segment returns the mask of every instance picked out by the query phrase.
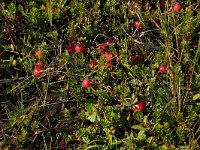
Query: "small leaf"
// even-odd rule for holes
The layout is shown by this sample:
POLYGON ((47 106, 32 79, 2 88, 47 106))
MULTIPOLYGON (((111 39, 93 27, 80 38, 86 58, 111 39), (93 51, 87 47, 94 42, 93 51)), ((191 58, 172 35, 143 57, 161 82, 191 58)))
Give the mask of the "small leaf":
POLYGON ((148 121, 147 119, 147 116, 145 114, 143 121, 146 125, 148 121))
POLYGON ((126 98, 128 99, 124 99, 122 102, 122 104, 128 107, 132 106, 131 105, 131 103, 130 99, 126 98))
POLYGON ((143 118, 143 113, 141 111, 137 111, 134 113, 134 117, 137 121, 142 122, 143 118))
POLYGON ((26 130, 24 129, 26 128, 22 128, 21 130, 21 134, 17 137, 16 141, 16 145, 19 146, 20 146, 26 142, 28 134, 26 130))
POLYGON ((194 100, 200 99, 200 93, 197 93, 199 94, 195 94, 193 97, 193 101, 194 100))
POLYGON ((98 112, 94 112, 93 114, 88 117, 88 120, 92 121, 90 122, 95 122, 95 121, 100 119, 100 118, 97 113, 98 112))
POLYGON ((146 140, 146 136, 145 131, 141 130, 143 131, 139 131, 137 139, 142 140, 146 140))
POLYGON ((146 141, 149 143, 152 143, 153 137, 154 136, 149 136, 151 137, 148 137, 146 141))
POLYGON ((136 129, 142 131, 146 131, 146 128, 145 128, 140 124, 136 125, 134 125, 130 128, 136 129))
POLYGON ((85 107, 88 112, 90 112, 94 110, 95 109, 95 105, 92 103, 86 103, 85 107))

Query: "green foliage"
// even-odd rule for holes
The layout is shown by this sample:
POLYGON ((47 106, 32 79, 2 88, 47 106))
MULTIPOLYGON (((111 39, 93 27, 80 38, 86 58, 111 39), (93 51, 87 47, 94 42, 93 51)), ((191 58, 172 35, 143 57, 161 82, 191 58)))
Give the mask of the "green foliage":
POLYGON ((161 7, 159 1, 139 1, 144 5, 136 10, 132 8, 135 3, 131 1, 103 0, 75 0, 71 1, 63 0, 27 1, 16 0, 1 2, 0 7, 0 63, 0 146, 4 149, 8 148, 37 149, 157 149, 199 149, 200 129, 199 131, 200 97, 200 73, 199 64, 200 42, 199 32, 200 24, 199 2, 186 0, 182 3, 183 7, 178 13, 173 10, 174 3, 167 1, 165 7, 161 7), (107 62, 105 51, 101 49, 99 44, 103 44, 109 39, 113 40, 108 49, 112 56, 111 61, 107 62), (68 52, 69 45, 78 43, 84 45, 84 53, 68 52), (44 64, 41 77, 36 78, 33 71, 38 61, 42 61, 44 64), (141 101, 146 103, 145 111, 135 111, 136 103, 141 101), (91 80, 91 86, 87 88, 82 87, 82 81, 87 78, 91 80), (142 29, 138 31, 134 26, 134 21, 141 21, 142 29), (161 64, 165 64, 167 68, 166 72, 162 74, 159 70, 161 64), (95 68, 89 66, 90 60, 97 60, 98 64, 95 68), (43 54, 39 59, 34 56, 36 49, 43 54))

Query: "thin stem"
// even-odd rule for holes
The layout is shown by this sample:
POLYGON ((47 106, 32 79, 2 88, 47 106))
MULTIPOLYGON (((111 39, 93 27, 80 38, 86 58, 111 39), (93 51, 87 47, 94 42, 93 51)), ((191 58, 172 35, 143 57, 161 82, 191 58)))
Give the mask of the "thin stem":
POLYGON ((178 107, 180 113, 181 111, 181 79, 179 77, 178 82, 178 107))

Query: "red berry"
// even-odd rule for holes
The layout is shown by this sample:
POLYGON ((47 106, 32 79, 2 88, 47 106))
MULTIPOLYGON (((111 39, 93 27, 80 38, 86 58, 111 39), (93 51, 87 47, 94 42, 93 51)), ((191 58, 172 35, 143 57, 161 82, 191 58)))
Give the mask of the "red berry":
POLYGON ((66 50, 70 53, 76 52, 75 51, 75 45, 74 44, 70 42, 69 44, 68 42, 67 49, 66 50))
POLYGON ((177 12, 181 10, 182 8, 182 4, 179 2, 177 2, 174 6, 173 8, 175 12, 177 12))
POLYGON ((105 53, 106 61, 108 62, 112 60, 113 56, 114 55, 110 52, 106 51, 105 53))
POLYGON ((42 61, 38 61, 36 64, 36 67, 40 67, 43 68, 44 64, 42 61))
POLYGON ((133 54, 131 59, 132 59, 133 64, 136 65, 137 65, 143 61, 143 59, 140 55, 136 54, 133 54))
POLYGON ((132 109, 134 112, 139 111, 143 112, 145 109, 146 104, 143 102, 139 102, 137 103, 136 103, 132 109))
POLYGON ((135 2, 132 7, 132 11, 136 11, 141 9, 142 7, 142 3, 138 2, 135 2))
POLYGON ((109 46, 107 44, 103 43, 101 44, 96 45, 98 46, 98 54, 101 55, 105 53, 105 50, 106 52, 109 48, 109 46))
POLYGON ((90 61, 89 66, 91 68, 93 68, 97 66, 98 64, 99 63, 95 60, 91 60, 93 61, 90 61))
POLYGON ((40 77, 43 71, 42 68, 38 67, 35 67, 34 72, 34 76, 36 77, 40 77))
POLYGON ((135 28, 139 30, 141 30, 143 28, 141 24, 141 22, 137 21, 135 21, 134 24, 135 28))
POLYGON ((107 44, 103 43, 97 45, 99 49, 106 50, 110 49, 109 48, 109 46, 107 44))
POLYGON ((80 44, 76 44, 75 49, 76 52, 79 53, 83 53, 85 48, 84 47, 84 46, 80 44))
POLYGON ((110 45, 114 42, 113 41, 112 39, 109 39, 105 40, 105 42, 106 45, 110 45))
POLYGON ((91 86, 91 82, 90 79, 84 79, 82 83, 82 87, 87 88, 91 86))
POLYGON ((164 74, 167 70, 167 66, 165 64, 161 64, 160 69, 159 67, 159 72, 160 74, 164 74))
POLYGON ((40 59, 42 56, 42 52, 37 50, 35 52, 35 57, 40 59))

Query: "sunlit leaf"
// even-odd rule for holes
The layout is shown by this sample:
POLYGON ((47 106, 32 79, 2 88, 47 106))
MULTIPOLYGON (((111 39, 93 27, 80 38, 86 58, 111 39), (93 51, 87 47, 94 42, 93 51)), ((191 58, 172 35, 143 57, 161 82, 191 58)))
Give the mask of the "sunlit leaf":
POLYGON ((146 128, 145 128, 140 124, 136 125, 133 125, 131 128, 142 131, 146 131, 146 128))
POLYGON ((195 94, 193 97, 193 101, 194 100, 200 99, 200 93, 197 93, 199 94, 195 94))

